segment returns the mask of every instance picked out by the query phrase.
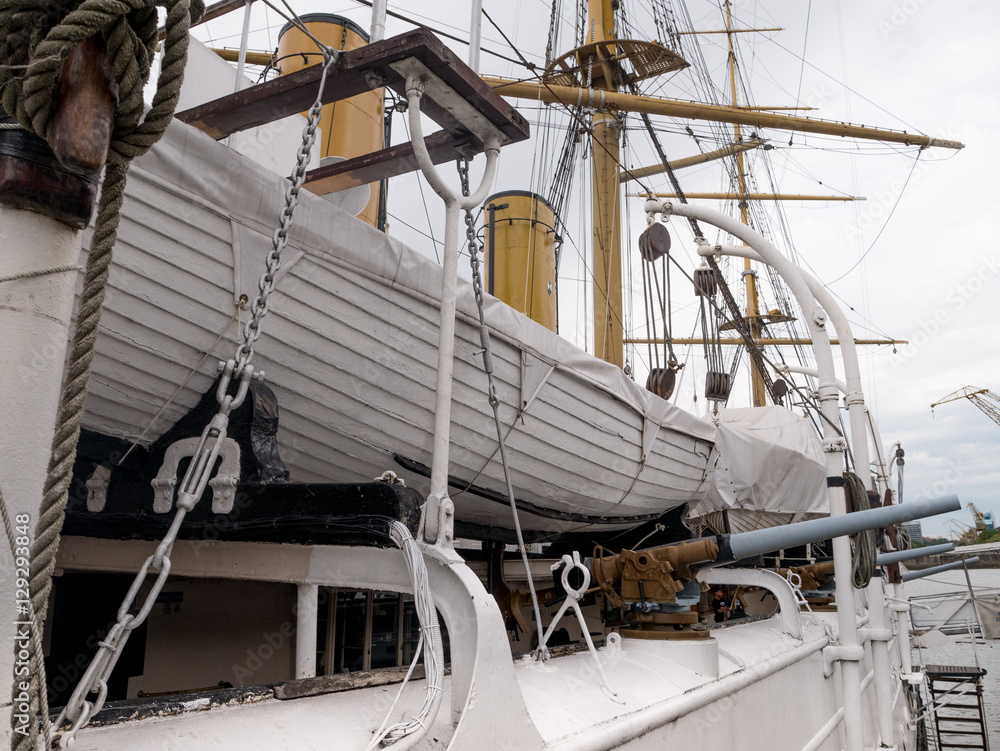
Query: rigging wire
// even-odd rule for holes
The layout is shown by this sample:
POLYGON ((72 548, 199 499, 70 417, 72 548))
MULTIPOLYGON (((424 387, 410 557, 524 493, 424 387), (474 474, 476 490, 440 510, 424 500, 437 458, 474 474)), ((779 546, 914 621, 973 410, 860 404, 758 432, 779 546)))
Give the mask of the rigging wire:
MULTIPOLYGON (((482 12, 484 17, 493 25, 513 51, 521 58, 521 63, 533 72, 537 66, 525 59, 519 50, 503 30, 484 8, 482 12)), ((576 113, 573 108, 565 104, 561 103, 562 108, 570 117, 578 122, 583 129, 589 132, 589 126, 580 114, 576 113)), ((621 314, 609 308, 606 302, 607 313, 621 326, 623 331, 627 329, 621 314)), ((612 154, 608 148, 602 143, 598 143, 604 151, 622 170, 626 170, 619 158, 612 154)), ((536 76, 546 88, 549 88, 544 79, 536 76)), ((651 190, 648 186, 640 182, 642 186, 647 192, 651 190)), ((598 302, 594 300, 595 307, 598 302)))
MULTIPOLYGON (((388 16, 398 19, 417 27, 423 27, 428 29, 438 35, 452 40, 468 46, 470 44, 469 40, 457 36, 444 31, 439 28, 417 20, 391 10, 386 11, 388 16)), ((488 48, 480 46, 481 52, 517 65, 523 65, 523 62, 506 56, 488 48)), ((368 7, 372 7, 372 0, 353 0, 368 7)))
POLYGON ((803 48, 801 58, 802 62, 799 73, 799 80, 795 100, 795 107, 798 108, 801 100, 801 94, 804 76, 804 72, 805 68, 804 63, 807 49, 812 5, 812 0, 809 0, 807 7, 805 30, 803 38, 803 48))
MULTIPOLYGON (((438 242, 434 236, 433 224, 431 219, 427 202, 423 187, 423 177, 421 171, 416 174, 419 191, 423 205, 425 216, 427 221, 429 234, 432 241, 432 245, 437 263, 441 264, 441 258, 438 249, 438 242)), ((405 133, 408 141, 412 140, 410 136, 407 118, 402 118, 405 133)))
POLYGON ((914 172, 917 163, 920 157, 921 151, 914 160, 909 173, 885 221, 879 231, 876 237, 868 248, 854 264, 842 274, 827 284, 827 286, 831 285, 841 280, 853 271, 856 267, 862 263, 875 246, 885 230, 901 200, 908 184, 914 172))

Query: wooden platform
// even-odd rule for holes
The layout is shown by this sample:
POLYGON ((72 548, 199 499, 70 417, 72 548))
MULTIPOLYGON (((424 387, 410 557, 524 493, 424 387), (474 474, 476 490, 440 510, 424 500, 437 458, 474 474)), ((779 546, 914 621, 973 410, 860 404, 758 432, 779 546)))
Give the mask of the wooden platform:
MULTIPOLYGON (((376 88, 389 87, 405 98, 406 70, 417 70, 426 82, 420 110, 443 128, 424 139, 432 159, 436 164, 483 152, 487 136, 499 136, 503 144, 523 141, 529 137, 528 122, 426 28, 417 30, 341 53, 332 67, 323 92, 323 104, 339 101, 376 88)), ((307 110, 315 100, 323 67, 315 65, 178 113, 176 117, 220 140, 229 135, 307 110)), ((307 175, 306 186, 312 193, 325 194, 417 170, 412 144, 407 143, 313 170, 307 175)))

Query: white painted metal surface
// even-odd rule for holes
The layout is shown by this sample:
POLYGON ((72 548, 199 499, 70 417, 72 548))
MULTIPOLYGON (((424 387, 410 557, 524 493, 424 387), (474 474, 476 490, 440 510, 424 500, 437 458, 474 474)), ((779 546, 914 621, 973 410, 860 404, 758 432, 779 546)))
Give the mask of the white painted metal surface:
POLYGON ((298 583, 297 590, 296 629, 295 648, 295 678, 315 677, 316 673, 318 598, 318 585, 310 583, 298 583))
MULTIPOLYGON (((753 751, 811 748, 832 750, 843 747, 842 686, 838 671, 826 679, 822 651, 836 634, 836 613, 819 613, 801 620, 801 638, 794 638, 778 618, 717 627, 697 660, 683 641, 639 644, 631 638, 597 651, 603 668, 624 705, 604 695, 591 655, 581 652, 540 663, 527 658, 511 663, 499 610, 465 564, 427 561, 438 601, 452 636, 452 675, 446 683, 452 716, 434 725, 426 748, 592 751, 625 747, 652 751, 667 746, 719 748, 738 739, 738 748, 753 751), (704 658, 710 653, 716 656, 710 670, 704 658)), ((272 700, 248 707, 225 708, 81 732, 80 749, 145 747, 163 738, 180 738, 184 748, 201 749, 236 746, 247 749, 327 749, 333 736, 338 749, 361 749, 381 719, 397 687, 391 686, 281 702, 272 700)), ((303 581, 405 592, 409 585, 397 551, 298 546, 179 541, 174 556, 176 571, 181 576, 212 577, 237 569, 248 578, 266 581, 303 581)), ((126 570, 147 555, 152 543, 68 538, 58 564, 68 570, 126 570)), ((860 721, 867 749, 875 746, 874 677, 870 656, 865 651, 860 667, 865 678, 860 685, 866 708, 860 721)), ((905 722, 905 693, 896 690, 892 707, 901 728, 905 722)), ((415 707, 424 688, 420 682, 407 689, 403 705, 415 707)))
POLYGON ((442 285, 439 301, 439 322, 432 462, 430 491, 423 513, 422 525, 427 543, 443 541, 450 545, 453 538, 453 529, 438 529, 440 506, 446 501, 450 510, 452 502, 448 499, 451 432, 451 416, 453 405, 456 313, 457 309, 458 239, 461 210, 474 208, 484 200, 496 173, 501 140, 492 132, 478 134, 486 140, 486 167, 480 186, 473 195, 462 196, 453 191, 442 179, 436 169, 424 143, 420 107, 427 73, 412 70, 407 76, 406 90, 408 102, 408 115, 416 160, 424 177, 444 202, 446 219, 443 255, 442 285))
MULTIPOLYGON (((820 376, 817 391, 823 418, 823 433, 828 477, 840 476, 840 455, 847 445, 835 428, 838 418, 838 390, 830 338, 826 329, 827 314, 819 303, 799 270, 768 240, 742 223, 720 212, 686 204, 664 203, 661 208, 653 208, 668 217, 672 214, 708 222, 750 245, 782 278, 795 298, 807 321, 820 376)), ((849 607, 855 597, 850 577, 851 563, 850 539, 836 536, 833 540, 838 619, 841 644, 851 653, 859 646, 854 617, 849 607)), ((859 663, 852 658, 842 662, 846 737, 848 751, 862 751, 864 744, 859 663)), ((845 489, 831 486, 828 490, 831 517, 846 514, 845 489)), ((646 201, 648 206, 656 202, 646 201)))
POLYGON ((790 584, 785 578, 774 572, 766 569, 721 569, 706 569, 698 573, 698 581, 713 584, 759 587, 772 593, 777 601, 781 619, 785 632, 794 638, 801 638, 802 629, 798 603, 790 584))
MULTIPOLYGON (((3 355, 0 361, 0 484, 17 537, 32 537, 38 520, 38 512, 49 459, 60 391, 77 273, 69 271, 27 279, 19 279, 0 284, 0 330, 3 334, 3 355)), ((0 276, 9 276, 79 263, 80 233, 49 217, 0 204, 0 246, 3 250, 0 276)), ((15 621, 26 620, 15 616, 16 582, 11 552, 4 552, 3 574, 0 578, 0 599, 7 615, 0 624, 0 674, 13 677, 15 621)), ((0 746, 7 748, 10 742, 11 691, 5 690, 0 695, 0 746)), ((7 551, 6 535, 2 547, 7 551)))

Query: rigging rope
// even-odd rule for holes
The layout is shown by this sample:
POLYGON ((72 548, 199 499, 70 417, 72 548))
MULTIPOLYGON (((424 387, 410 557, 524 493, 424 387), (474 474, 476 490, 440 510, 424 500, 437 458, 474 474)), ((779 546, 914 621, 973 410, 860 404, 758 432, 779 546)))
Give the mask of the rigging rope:
MULTIPOLYGON (((521 528, 519 516, 511 480, 502 425, 499 414, 499 400, 497 396, 493 370, 489 331, 485 318, 482 277, 480 273, 479 248, 476 236, 473 217, 471 209, 466 209, 465 218, 474 290, 480 324, 479 328, 482 351, 483 365, 488 381, 488 400, 493 412, 507 495, 512 512, 517 540, 525 570, 537 627, 541 632, 542 624, 540 609, 521 528)), ((458 161, 458 169, 461 180, 463 195, 469 196, 468 159, 458 161)))
MULTIPOLYGON (((853 543, 852 558, 852 581, 855 589, 862 589, 866 587, 875 573, 877 552, 875 536, 875 530, 868 529, 850 537, 853 543)), ((846 477, 851 504, 854 512, 867 510, 871 508, 864 480, 855 473, 849 472, 846 477)))
MULTIPOLYGON (((108 271, 115 242, 129 164, 158 141, 172 120, 186 65, 189 27, 204 13, 203 0, 86 0, 74 6, 25 2, 0 4, 0 27, 6 31, 0 43, 0 103, 21 126, 51 143, 55 125, 57 78, 64 59, 83 42, 100 33, 107 48, 118 91, 116 114, 94 232, 89 252, 69 361, 64 380, 50 461, 31 552, 30 595, 35 618, 34 631, 38 631, 45 620, 53 570, 64 516, 108 271), (158 6, 167 10, 164 52, 152 106, 146 113, 143 93, 158 42, 158 6)), ((45 747, 51 742, 42 656, 34 639, 30 658, 32 682, 30 715, 41 714, 45 747)), ((38 726, 32 721, 27 735, 14 733, 13 749, 36 749, 38 726)))
POLYGON ((873 249, 882 235, 895 212, 913 174, 923 149, 918 152, 905 181, 897 196, 895 201, 886 219, 872 243, 856 262, 846 271, 835 279, 828 283, 827 287, 841 280, 853 271, 857 266, 861 264, 873 249))
POLYGON ((0 284, 23 279, 33 278, 60 273, 71 272, 77 272, 84 267, 72 263, 71 265, 63 265, 41 270, 36 270, 3 277, 0 277, 0 284))

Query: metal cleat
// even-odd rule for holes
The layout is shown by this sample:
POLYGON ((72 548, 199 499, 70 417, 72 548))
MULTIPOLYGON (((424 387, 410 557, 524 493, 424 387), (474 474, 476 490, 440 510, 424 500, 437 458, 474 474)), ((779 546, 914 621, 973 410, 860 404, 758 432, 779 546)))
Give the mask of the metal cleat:
MULTIPOLYGON (((182 459, 192 457, 197 452, 201 439, 197 437, 191 437, 174 442, 168 449, 162 465, 155 479, 151 481, 154 492, 154 500, 153 509, 155 513, 168 513, 173 504, 177 480, 178 466, 182 459)), ((232 510, 235 499, 235 489, 240 479, 240 448, 237 442, 230 438, 224 438, 219 454, 222 460, 217 474, 209 483, 212 489, 212 512, 218 514, 227 513, 232 510)))
POLYGON ((112 468, 110 464, 99 464, 85 484, 88 491, 87 500, 87 509, 89 512, 96 513, 103 511, 107 500, 107 491, 110 483, 110 479, 112 468))

